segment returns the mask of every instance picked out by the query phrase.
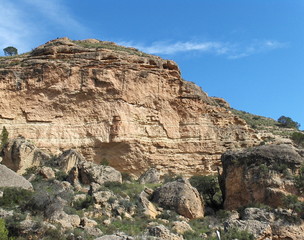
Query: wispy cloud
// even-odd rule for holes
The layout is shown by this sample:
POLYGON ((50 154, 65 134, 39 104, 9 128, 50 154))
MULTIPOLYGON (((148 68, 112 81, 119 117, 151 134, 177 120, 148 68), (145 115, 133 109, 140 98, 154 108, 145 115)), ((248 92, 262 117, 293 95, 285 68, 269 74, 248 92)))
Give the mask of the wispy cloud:
POLYGON ((54 24, 61 27, 65 29, 73 29, 74 31, 81 32, 85 32, 86 28, 78 21, 75 18, 70 12, 68 8, 64 5, 64 1, 60 0, 45 1, 37 0, 22 0, 26 3, 30 5, 43 15, 51 24, 54 24))
POLYGON ((19 52, 23 52, 31 50, 31 48, 36 46, 41 41, 47 41, 55 37, 62 37, 60 36, 53 36, 54 29, 59 28, 61 33, 67 35, 71 34, 84 35, 88 32, 85 27, 77 21, 75 17, 70 12, 62 0, 43 1, 39 0, 20 0, 16 1, 6 0, 0 0, 1 7, 0 10, 0 50, 11 45, 18 48, 19 52))
POLYGON ((246 44, 226 42, 214 41, 210 41, 196 42, 192 41, 178 42, 155 42, 150 45, 145 45, 132 42, 120 42, 119 44, 127 46, 134 47, 142 51, 152 54, 157 54, 172 55, 180 53, 193 52, 207 53, 211 54, 220 55, 224 56, 230 59, 236 59, 246 57, 260 53, 281 48, 286 47, 287 44, 272 40, 255 40, 251 42, 246 44))

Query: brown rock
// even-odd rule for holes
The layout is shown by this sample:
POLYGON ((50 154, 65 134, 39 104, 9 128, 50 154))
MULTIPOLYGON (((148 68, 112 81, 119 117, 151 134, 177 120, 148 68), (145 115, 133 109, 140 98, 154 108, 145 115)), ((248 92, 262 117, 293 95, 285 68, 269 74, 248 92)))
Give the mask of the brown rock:
POLYGON ((223 182, 224 198, 224 207, 227 209, 236 209, 240 207, 245 206, 251 203, 260 203, 269 205, 275 207, 282 206, 284 196, 289 194, 300 195, 293 183, 288 177, 282 166, 292 172, 292 174, 296 174, 301 166, 304 162, 304 158, 298 153, 298 150, 289 145, 266 145, 235 152, 229 151, 222 156, 223 170, 222 178, 223 182))
POLYGON ((158 212, 155 206, 154 206, 152 202, 149 201, 151 194, 147 193, 147 191, 142 191, 139 196, 139 202, 141 205, 143 209, 143 213, 144 215, 149 217, 150 218, 155 219, 158 214, 159 216, 159 210, 158 212))
POLYGON ((32 143, 21 137, 11 140, 8 144, 4 149, 3 154, 3 159, 1 163, 5 165, 14 171, 20 174, 25 173, 26 169, 35 166, 39 166, 50 159, 49 155, 43 152, 32 143))
POLYGON ((119 170, 139 175, 152 166, 165 172, 188 175, 214 173, 220 162, 220 155, 227 150, 254 145, 260 142, 259 137, 241 120, 204 93, 198 86, 182 79, 178 66, 172 61, 164 60, 158 57, 142 53, 135 49, 122 47, 112 43, 92 40, 97 48, 86 48, 81 46, 85 43, 64 38, 51 41, 35 49, 29 54, 1 60, 0 77, 0 124, 5 125, 11 137, 21 135, 35 142, 40 149, 50 149, 54 154, 60 149, 77 149, 90 161, 101 162, 103 158, 107 159, 111 166, 119 170), (9 63, 18 60, 15 65, 9 63))
POLYGON ((172 182, 167 183, 162 186, 154 191, 153 196, 151 200, 157 203, 161 206, 165 208, 174 209, 177 213, 190 219, 197 218, 202 218, 204 215, 204 204, 202 199, 200 195, 196 189, 192 187, 188 180, 184 179, 179 179, 179 180, 172 182))

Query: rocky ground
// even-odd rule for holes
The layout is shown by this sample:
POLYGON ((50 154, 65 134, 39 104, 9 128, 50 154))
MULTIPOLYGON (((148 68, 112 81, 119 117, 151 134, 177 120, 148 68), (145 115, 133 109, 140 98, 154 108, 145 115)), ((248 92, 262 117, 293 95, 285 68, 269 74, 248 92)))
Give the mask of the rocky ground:
POLYGON ((101 164, 89 162, 76 150, 68 150, 57 156, 49 156, 22 137, 9 141, 2 153, 2 160, 0 179, 1 192, 0 203, 0 229, 1 239, 6 239, 7 234, 15 239, 94 239, 98 240, 149 239, 217 239, 218 234, 224 239, 303 239, 304 226, 303 222, 304 212, 303 196, 304 176, 304 151, 289 145, 266 145, 239 151, 227 152, 222 157, 223 170, 218 177, 197 176, 187 179, 182 176, 161 175, 157 169, 151 168, 138 178, 128 173, 122 173, 107 165, 106 160, 101 164), (26 167, 28 162, 34 163, 39 158, 37 166, 26 167))

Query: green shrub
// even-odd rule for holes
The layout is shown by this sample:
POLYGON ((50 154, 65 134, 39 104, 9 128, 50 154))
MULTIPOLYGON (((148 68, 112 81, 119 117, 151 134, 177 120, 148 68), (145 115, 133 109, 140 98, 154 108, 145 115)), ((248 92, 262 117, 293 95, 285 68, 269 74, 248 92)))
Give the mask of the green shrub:
POLYGON ((292 213, 297 213, 297 215, 301 217, 302 216, 304 215, 304 203, 298 200, 298 197, 295 195, 287 195, 283 200, 285 208, 286 207, 292 210, 292 213))
POLYGON ((292 128, 299 129, 300 125, 298 122, 293 121, 290 117, 282 116, 278 119, 278 123, 279 122, 281 127, 282 127, 292 128))
POLYGON ((60 170, 60 171, 55 172, 55 178, 60 181, 66 181, 66 180, 68 177, 67 173, 65 173, 65 172, 60 170))
POLYGON ((87 209, 88 208, 94 204, 94 201, 92 196, 88 195, 87 195, 85 199, 80 199, 76 201, 73 202, 73 207, 77 210, 87 209))
POLYGON ((21 206, 21 207, 28 203, 30 201, 33 194, 33 192, 31 191, 20 188, 17 188, 7 187, 3 189, 3 196, 4 197, 0 198, 0 205, 1 207, 10 208, 17 206, 21 206))
POLYGON ((202 195, 205 201, 206 205, 216 210, 222 208, 223 201, 221 192, 217 176, 213 176, 209 175, 210 176, 194 176, 189 179, 192 186, 196 188, 202 195))
POLYGON ((302 165, 300 169, 299 175, 298 175, 294 177, 295 185, 300 193, 303 194, 304 192, 304 165, 302 165))
POLYGON ((0 218, 0 239, 3 240, 7 240, 9 239, 8 234, 8 230, 5 225, 5 221, 4 220, 0 218))
POLYGON ((226 231, 221 233, 221 240, 230 240, 234 239, 243 240, 254 240, 254 236, 246 231, 240 230, 236 228, 230 228, 226 231))
POLYGON ((291 138, 295 144, 299 145, 300 146, 304 146, 304 134, 300 132, 294 132, 291 136, 291 138))

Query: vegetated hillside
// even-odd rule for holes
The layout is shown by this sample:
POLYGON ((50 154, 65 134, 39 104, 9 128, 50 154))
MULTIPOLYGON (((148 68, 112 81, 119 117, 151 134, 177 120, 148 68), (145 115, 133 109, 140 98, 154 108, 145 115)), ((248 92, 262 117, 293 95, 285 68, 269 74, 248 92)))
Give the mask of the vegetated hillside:
POLYGON ((91 39, 82 41, 72 41, 68 37, 51 41, 34 49, 31 53, 1 59, 0 74, 0 129, 5 126, 12 138, 20 135, 34 142, 38 147, 56 154, 71 148, 79 150, 89 161, 100 162, 105 159, 114 167, 121 171, 126 171, 139 175, 152 166, 165 173, 195 175, 216 173, 216 169, 220 164, 220 155, 228 149, 234 149, 258 145, 263 140, 244 121, 219 104, 195 84, 184 80, 176 63, 156 56, 146 54, 132 48, 128 48, 108 42, 91 39))
POLYGON ((238 239, 242 240, 279 239, 277 240, 290 239, 299 240, 303 239, 304 225, 304 205, 303 201, 304 181, 304 151, 288 145, 265 145, 239 151, 230 151, 222 156, 223 172, 220 176, 195 176, 188 179, 181 176, 162 176, 156 168, 151 168, 138 178, 127 173, 121 173, 108 165, 89 162, 76 150, 68 150, 57 156, 47 156, 24 138, 19 137, 8 142, 1 153, 6 165, 11 166, 18 163, 21 167, 32 161, 32 167, 27 167, 22 177, 0 163, 0 239, 37 239, 86 240, 90 239, 101 240, 192 240, 204 239, 216 240, 219 233, 222 240, 238 239), (36 166, 38 158, 43 158, 43 164, 36 166))
POLYGON ((301 132, 301 131, 295 128, 290 128, 282 126, 278 121, 271 118, 261 116, 249 113, 244 111, 233 109, 231 109, 232 113, 236 115, 245 120, 248 125, 253 129, 261 133, 271 133, 274 135, 283 137, 290 138, 294 132, 301 132))

